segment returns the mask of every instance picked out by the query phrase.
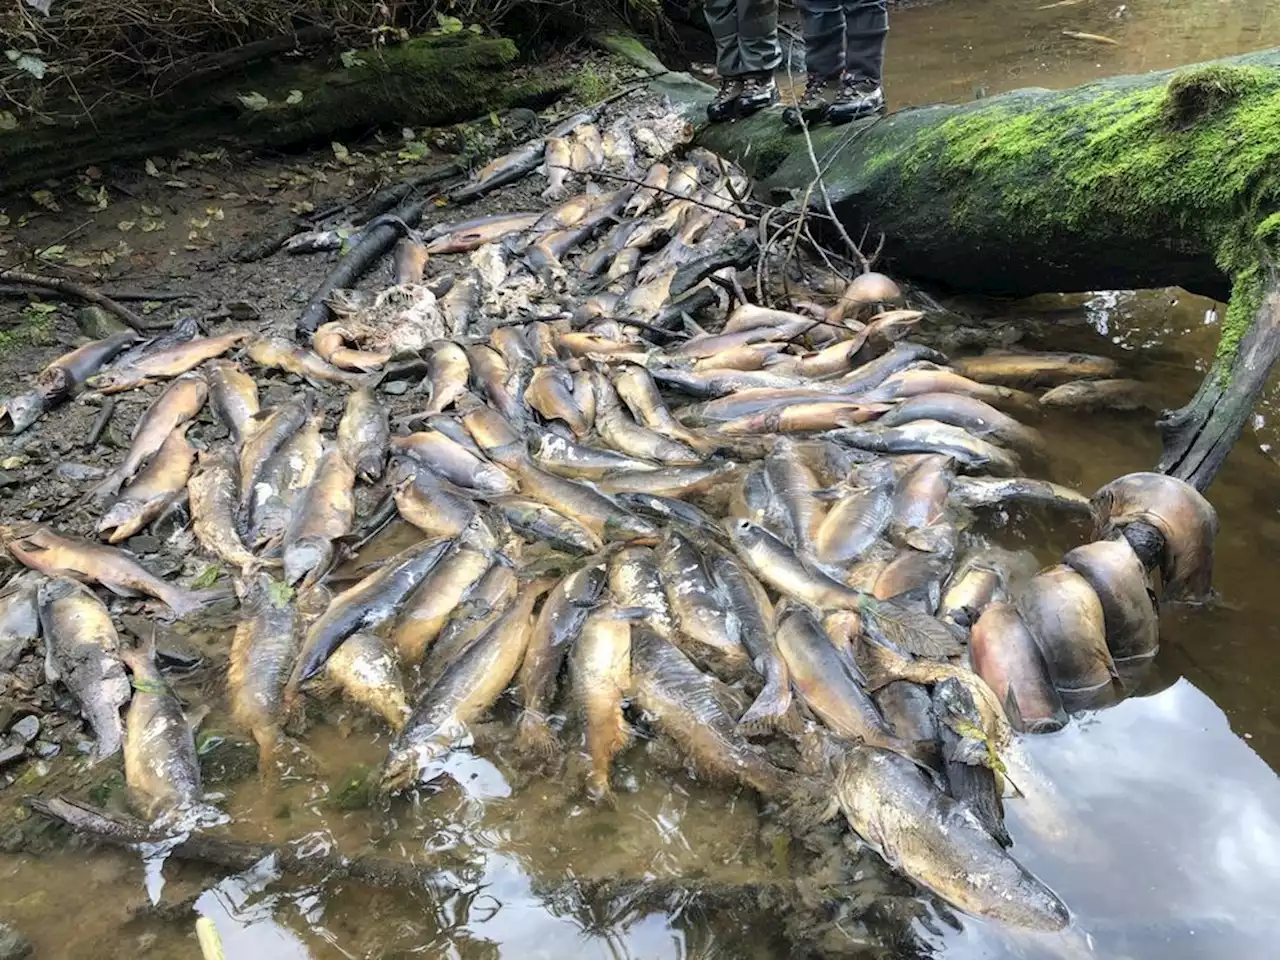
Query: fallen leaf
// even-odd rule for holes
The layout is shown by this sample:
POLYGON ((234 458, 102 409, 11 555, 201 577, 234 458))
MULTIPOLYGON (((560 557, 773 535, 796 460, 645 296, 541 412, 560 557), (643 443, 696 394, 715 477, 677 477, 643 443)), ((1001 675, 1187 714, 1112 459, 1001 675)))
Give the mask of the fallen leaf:
POLYGON ((7 131, 16 129, 18 125, 17 117, 10 111, 0 111, 0 131, 7 131))
POLYGON ((6 55, 16 68, 27 73, 36 79, 43 79, 47 70, 47 64, 41 59, 31 54, 25 53, 12 49, 6 49, 6 55))
POLYGON ((165 186, 178 189, 185 189, 188 187, 188 183, 179 179, 172 179, 164 182, 165 186))
POLYGON ((9 217, 1 211, 0 214, 0 227, 4 227, 9 225, 11 221, 9 217))
POLYGON ((141 231, 145 233, 149 233, 163 230, 165 226, 163 221, 159 220, 149 219, 142 222, 141 231))
POLYGON ((10 470, 19 468, 30 462, 28 457, 21 455, 15 455, 6 458, 0 462, 0 469, 10 470))
POLYGON ((349 164, 353 162, 347 147, 341 143, 336 141, 331 143, 331 149, 336 159, 340 162, 345 164, 349 164))
POLYGON ((220 221, 224 220, 225 214, 221 207, 205 207, 205 213, 215 221, 220 221))
POLYGON ((291 204, 290 209, 296 215, 300 215, 313 212, 315 208, 313 202, 304 200, 291 204))
POLYGON ((87 178, 92 181, 96 181, 100 180, 102 176, 102 172, 99 167, 91 165, 85 168, 84 175, 87 178))
POLYGON ((32 200, 41 206, 53 212, 60 212, 61 208, 53 196, 51 191, 46 189, 34 191, 30 196, 32 200))
POLYGON ((301 90, 293 89, 289 93, 285 100, 285 103, 291 105, 295 105, 302 102, 303 98, 303 94, 301 90))
POLYGON ((75 267, 86 268, 97 265, 98 261, 96 259, 78 254, 67 258, 66 262, 70 265, 75 267))
POLYGON ((222 573, 221 567, 215 565, 211 565, 204 568, 204 570, 193 580, 191 585, 193 589, 206 589, 212 587, 218 580, 222 573))
POLYGON ((237 99, 250 111, 257 112, 264 110, 270 102, 266 97, 256 91, 253 91, 246 95, 237 95, 237 99))
POLYGON ((354 49, 340 53, 340 59, 344 68, 351 69, 358 66, 364 66, 365 62, 354 49))
POLYGON ((133 229, 136 225, 135 221, 123 220, 117 223, 117 229, 122 232, 127 232, 133 229))
POLYGON ((145 216, 156 217, 160 215, 161 211, 159 207, 144 203, 141 206, 141 211, 145 216))
POLYGON ((458 18, 444 14, 437 14, 439 24, 438 31, 440 34, 449 35, 461 32, 464 28, 463 22, 458 18))
POLYGON ((211 222, 209 218, 200 219, 194 218, 189 218, 189 225, 198 229, 204 229, 208 227, 211 222))
POLYGON ((160 174, 157 163, 152 158, 148 158, 145 162, 144 167, 147 175, 158 178, 160 174))
POLYGON ((37 251, 37 258, 49 261, 55 261, 65 259, 66 246, 61 244, 55 244, 37 251))

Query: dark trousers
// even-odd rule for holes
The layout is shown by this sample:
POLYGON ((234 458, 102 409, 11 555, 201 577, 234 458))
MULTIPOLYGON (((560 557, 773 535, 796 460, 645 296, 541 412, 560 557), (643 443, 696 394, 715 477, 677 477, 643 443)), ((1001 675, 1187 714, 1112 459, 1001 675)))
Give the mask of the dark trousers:
POLYGON ((844 70, 856 78, 881 82, 885 42, 888 29, 887 0, 799 0, 806 48, 806 68, 809 73, 829 78, 844 70))
POLYGON ((771 72, 777 68, 781 60, 781 53, 777 37, 778 0, 705 0, 704 12, 717 49, 717 70, 721 77, 740 77, 747 74, 771 72))

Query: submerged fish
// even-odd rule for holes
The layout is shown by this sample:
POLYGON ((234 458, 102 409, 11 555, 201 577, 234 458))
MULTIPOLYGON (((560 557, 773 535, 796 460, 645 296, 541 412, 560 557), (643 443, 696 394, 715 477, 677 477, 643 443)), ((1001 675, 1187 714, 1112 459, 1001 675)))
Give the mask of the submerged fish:
POLYGON ((961 375, 980 382, 1012 387, 1053 386, 1069 381, 1096 378, 1113 378, 1119 371, 1119 365, 1111 358, 1075 353, 1000 353, 958 358, 952 361, 952 365, 961 375))
POLYGON ((132 673, 133 692, 127 718, 127 734, 124 747, 125 779, 132 803, 146 819, 153 820, 162 815, 170 816, 194 806, 202 799, 200 768, 193 731, 182 706, 154 662, 154 647, 145 650, 125 649, 119 654, 132 673))
POLYGON ((430 781, 436 774, 434 766, 453 749, 470 741, 468 726, 487 712, 515 676, 526 649, 532 630, 532 608, 550 584, 540 582, 524 585, 519 595, 501 616, 454 661, 450 664, 414 706, 406 724, 392 744, 381 773, 381 788, 384 793, 395 793, 430 781))
POLYGON ((996 602, 987 607, 970 630, 970 650, 974 670, 985 681, 1004 708, 1010 723, 1018 730, 1030 733, 1048 733, 1061 729, 1069 721, 1060 697, 1054 686, 1043 653, 1015 607, 1008 602, 996 602))
POLYGON ((623 702, 631 690, 631 637, 633 617, 630 611, 620 610, 609 603, 591 610, 581 628, 581 634, 569 655, 569 670, 573 695, 585 723, 590 769, 588 777, 588 795, 594 800, 612 804, 613 792, 610 782, 611 767, 615 756, 630 743, 631 731, 623 713, 623 702))
POLYGON ((259 748, 258 774, 266 777, 278 741, 284 714, 284 693, 286 684, 295 664, 300 645, 298 617, 291 590, 283 583, 261 572, 247 579, 241 590, 241 618, 232 639, 227 677, 232 718, 236 724, 250 732, 259 748))
POLYGON ((909 760, 875 747, 856 746, 847 750, 836 783, 836 799, 854 831, 893 867, 964 912, 1035 930, 1061 930, 1070 922, 1067 909, 1057 896, 1008 855, 967 807, 939 792, 909 760))

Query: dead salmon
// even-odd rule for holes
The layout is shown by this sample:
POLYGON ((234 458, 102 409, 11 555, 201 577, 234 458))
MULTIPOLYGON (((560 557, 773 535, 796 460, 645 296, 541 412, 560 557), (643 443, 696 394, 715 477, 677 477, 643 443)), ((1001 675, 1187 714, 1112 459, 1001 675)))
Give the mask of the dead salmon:
POLYGON ((338 368, 313 351, 306 350, 280 337, 258 339, 249 347, 248 354, 253 361, 263 367, 278 368, 301 377, 313 386, 319 387, 327 382, 356 387, 362 386, 369 382, 368 376, 352 373, 338 368))
POLYGON ((291 521, 283 539, 283 566, 285 581, 292 586, 302 580, 305 589, 330 567, 334 555, 335 541, 350 533, 355 513, 354 489, 355 472, 340 450, 331 446, 324 452, 310 484, 302 495, 293 512, 291 521))
POLYGON ((312 336, 312 347, 316 354, 325 361, 340 369, 362 373, 367 373, 380 369, 391 359, 391 353, 387 351, 370 351, 350 348, 346 344, 355 342, 357 338, 343 323, 334 321, 320 325, 312 336))
POLYGON ((421 582, 410 595, 399 612, 390 635, 391 644, 407 664, 419 664, 455 610, 467 597, 494 562, 494 544, 485 536, 467 536, 470 528, 454 544, 436 566, 421 582))
MULTIPOLYGON (((943 367, 925 367, 910 369, 901 369, 888 375, 861 397, 866 401, 905 400, 922 394, 951 393, 973 397, 1001 410, 1032 412, 1038 410, 1038 400, 1035 395, 1016 389, 997 385, 980 383, 943 367)), ((855 369, 839 382, 846 384, 859 372, 855 369)), ((872 364, 894 355, 894 351, 890 351, 872 364)))
POLYGON ((583 484, 544 471, 530 465, 523 465, 518 470, 521 495, 543 504, 572 519, 592 532, 596 536, 607 541, 654 537, 658 531, 654 525, 624 509, 606 496, 583 484))
POLYGON ((611 451, 577 443, 546 430, 540 434, 533 448, 532 456, 539 466, 552 473, 569 478, 598 480, 607 476, 624 472, 633 473, 658 470, 660 465, 611 451))
POLYGON ((947 586, 939 605, 938 618, 965 627, 971 627, 978 619, 984 610, 993 603, 1007 601, 1005 578, 999 568, 981 559, 969 558, 957 569, 947 586))
POLYGON ((149 821, 162 816, 171 817, 198 804, 202 797, 199 759, 191 726, 181 704, 154 662, 154 647, 143 649, 123 649, 119 654, 132 673, 133 692, 127 717, 127 733, 124 746, 125 778, 132 806, 149 821))
POLYGON ((1060 692, 1109 691, 1118 675, 1106 642, 1105 619, 1101 602, 1087 580, 1068 566, 1058 565, 1035 575, 1017 594, 1017 607, 1044 655, 1055 686, 1060 692))
POLYGON ((981 737, 972 734, 980 728, 980 717, 968 691, 954 679, 945 679, 933 687, 932 700, 944 775, 949 793, 956 801, 966 806, 995 840, 1007 849, 1013 842, 1005 826, 1002 798, 1003 780, 991 766, 992 760, 981 737))
POLYGON ((683 199, 691 197, 698 188, 699 184, 699 172, 696 164, 688 163, 682 163, 673 168, 670 174, 666 189, 668 194, 683 199))
POLYGON ((74 580, 52 574, 55 578, 44 583, 38 588, 37 601, 42 632, 45 639, 47 680, 61 683, 74 697, 95 736, 93 759, 99 761, 113 755, 123 745, 124 731, 119 711, 130 700, 130 685, 119 657, 120 642, 107 609, 90 590, 74 580))
POLYGON ((757 524, 745 519, 725 520, 725 525, 738 555, 756 576, 779 592, 809 604, 821 610, 840 609, 857 610, 865 595, 848 587, 821 571, 808 566, 781 540, 757 524))
POLYGON ((246 509, 252 499, 254 488, 264 472, 268 462, 312 417, 313 396, 305 391, 293 396, 278 407, 255 414, 248 424, 246 436, 239 453, 239 502, 246 509))
POLYGON ((452 541, 445 539, 424 540, 396 555, 384 566, 370 574, 332 600, 326 610, 307 630, 302 649, 286 689, 286 702, 291 702, 302 683, 319 673, 331 654, 346 638, 359 631, 375 629, 395 616, 412 590, 433 570, 452 545, 452 541))
POLYGON ((395 653, 375 634, 362 632, 347 638, 336 650, 325 665, 324 682, 340 691, 346 699, 383 718, 393 731, 400 731, 410 712, 403 678, 395 653))
POLYGON ((779 604, 777 647, 786 664, 794 688, 806 705, 831 731, 844 738, 912 755, 917 749, 894 734, 872 700, 863 689, 856 665, 839 651, 808 608, 788 599, 779 604))
POLYGON ((739 719, 726 708, 725 688, 720 682, 700 671, 683 653, 644 624, 635 623, 631 631, 631 667, 634 696, 639 706, 661 732, 675 741, 698 773, 714 781, 742 784, 769 798, 786 799, 797 796, 799 784, 797 777, 776 767, 761 749, 745 740, 737 728, 739 719))
POLYGON ((391 450, 407 455, 458 486, 487 495, 500 495, 514 493, 518 484, 504 469, 473 454, 464 447, 437 430, 432 429, 390 439, 391 450))
POLYGON ((773 496, 781 503, 787 523, 786 539, 794 549, 802 553, 812 552, 816 535, 826 510, 816 496, 821 484, 799 455, 793 442, 787 438, 781 438, 764 461, 765 477, 773 496))
POLYGON ((603 165, 605 157, 602 135, 598 127, 593 123, 584 123, 575 128, 572 135, 576 142, 582 144, 589 156, 589 170, 597 170, 603 165))
POLYGON ((485 344, 475 344, 466 349, 473 376, 491 403, 514 425, 523 425, 527 418, 524 395, 527 379, 533 370, 513 370, 500 352, 485 344))
POLYGON ((1100 488, 1092 497, 1099 538, 1107 538, 1130 523, 1140 521, 1155 527, 1164 539, 1161 560, 1163 597, 1170 600, 1203 601, 1211 595, 1215 540, 1218 528, 1216 511, 1203 495, 1186 482, 1165 474, 1139 472, 1118 478, 1100 488))
POLYGON ((1110 540, 1098 541, 1075 548, 1064 555, 1063 562, 1087 580, 1102 605, 1107 646, 1116 661, 1147 657, 1156 654, 1159 643, 1159 618, 1144 566, 1127 541, 1121 536, 1110 540))
POLYGON ((836 781, 835 795, 841 810, 855 832, 894 868, 962 911, 1024 928, 1053 931, 1065 928, 1070 920, 1067 908, 1053 892, 1009 856, 968 809, 933 786, 913 763, 891 752, 867 746, 853 746, 846 751, 836 781))
POLYGON ((641 217, 653 206, 664 198, 671 171, 665 163, 655 163, 647 171, 641 186, 627 203, 624 209, 626 215, 633 218, 641 217))
POLYGON ((828 401, 789 403, 756 414, 727 421, 717 426, 717 433, 728 436, 822 432, 828 430, 861 424, 878 418, 891 407, 886 404, 868 404, 852 401, 828 401))
POLYGON ((592 429, 574 396, 574 381, 572 373, 558 364, 544 364, 535 368, 525 395, 526 403, 548 421, 559 420, 565 423, 578 438, 583 438, 592 429))
POLYGON ((93 495, 101 499, 116 493, 122 484, 133 479, 142 467, 150 461, 177 427, 193 419, 202 409, 208 394, 208 388, 203 378, 197 375, 179 377, 155 400, 135 425, 129 450, 120 466, 106 476, 94 490, 93 495))
POLYGON ((425 247, 429 254, 448 254, 474 250, 486 244, 496 242, 514 233, 521 233, 531 228, 542 217, 542 212, 498 214, 458 225, 451 231, 433 239, 425 247))
POLYGON ((565 184, 568 177, 572 171, 571 167, 573 150, 571 142, 565 138, 553 137, 546 140, 545 157, 543 171, 549 183, 541 195, 544 199, 554 201, 562 199, 567 191, 565 184))
POLYGON ((381 477, 385 466, 390 438, 390 431, 386 409, 378 402, 370 388, 365 387, 351 392, 348 396, 343 416, 339 423, 337 434, 338 449, 359 478, 370 483, 381 477))
POLYGON ((609 472, 596 481, 596 486, 601 492, 613 495, 630 494, 643 494, 666 497, 679 497, 699 495, 727 483, 739 469, 739 465, 731 461, 719 460, 708 460, 695 466, 664 466, 654 470, 624 470, 609 472))
POLYGON ((1045 442, 1039 431, 1025 425, 980 399, 959 393, 926 393, 916 395, 886 410, 879 422, 885 426, 897 426, 916 420, 931 420, 950 424, 964 429, 972 434, 1035 456, 1043 457, 1046 453, 1045 442))
POLYGON ((615 602, 626 607, 646 610, 647 623, 662 638, 670 640, 675 636, 675 621, 660 575, 654 551, 646 547, 624 547, 612 556, 609 566, 609 589, 615 602))
POLYGON ((284 689, 289 676, 294 667, 300 644, 297 614, 291 589, 262 572, 249 577, 241 589, 241 618, 233 635, 227 675, 232 719, 238 726, 250 732, 259 748, 259 774, 266 777, 270 771, 270 762, 279 739, 284 709, 284 689))
POLYGON ((1015 503, 1029 504, 1049 507, 1066 513, 1087 516, 1092 515, 1092 507, 1088 498, 1074 490, 1048 481, 1026 477, 993 478, 989 477, 955 477, 952 482, 950 497, 953 502, 970 508, 999 506, 1015 503))
POLYGON ((188 424, 184 423, 172 431, 150 462, 134 480, 124 488, 119 496, 103 516, 97 527, 97 534, 111 544, 117 544, 145 527, 179 498, 186 488, 195 456, 195 451, 185 438, 188 424))
POLYGON ((1067 725, 1068 717, 1050 676, 1048 665, 1034 638, 1014 606, 1006 602, 996 602, 987 606, 970 630, 970 651, 974 670, 986 683, 1003 706, 1010 723, 1018 730, 1030 733, 1054 732, 1067 725))
POLYGON ((1106 409, 1122 411, 1147 410, 1158 412, 1163 408, 1158 391, 1154 385, 1128 379, 1098 379, 1070 382, 1054 387, 1042 394, 1039 401, 1042 406, 1057 409, 1088 411, 1106 409))
POLYGON ((260 410, 258 388, 256 382, 242 371, 238 365, 230 361, 217 360, 208 364, 206 378, 209 389, 209 399, 214 411, 230 431, 234 443, 238 448, 246 437, 246 432, 253 418, 260 410))
POLYGON ((424 271, 428 256, 424 245, 408 238, 402 238, 396 245, 393 251, 393 282, 398 285, 422 283, 424 271))
MULTIPOLYGON (((518 683, 523 710, 519 720, 517 746, 526 753, 548 757, 555 752, 556 737, 548 721, 557 689, 557 679, 567 656, 578 642, 588 618, 602 601, 607 577, 604 563, 592 563, 564 577, 550 592, 535 622, 518 678, 518 683)), ((596 625, 596 644, 603 643, 614 637, 615 625, 609 622, 596 625)), ((593 671, 598 666, 592 651, 582 665, 593 671)), ((605 677, 589 676, 588 682, 608 682, 607 670, 605 677)), ((584 693, 575 677, 574 687, 577 694, 584 693)), ((607 788, 607 761, 604 784, 607 788)), ((608 696, 609 690, 599 691, 608 696)))
POLYGON ((470 363, 466 353, 460 346, 450 341, 437 341, 431 345, 427 377, 430 384, 430 401, 424 412, 428 414, 436 414, 446 409, 467 392, 467 382, 470 375, 470 363))
POLYGON ((569 671, 573 695, 584 720, 590 765, 587 788, 591 800, 612 804, 611 770, 614 757, 630 743, 631 731, 623 713, 623 704, 631 690, 631 630, 634 617, 611 604, 606 604, 590 611, 581 629, 581 634, 569 655, 569 671))
POLYGON ((939 550, 954 539, 947 527, 947 502, 954 478, 953 459, 943 454, 926 454, 899 479, 893 499, 891 526, 893 535, 899 542, 923 551, 939 550))
POLYGON ((500 556, 477 583, 464 601, 456 607, 448 622, 428 651, 421 667, 419 690, 428 691, 451 665, 475 643, 507 610, 514 601, 517 590, 521 588, 508 558, 500 556))
POLYGON ((269 459, 252 492, 248 512, 248 543, 254 550, 267 550, 273 555, 279 552, 281 542, 288 530, 307 490, 312 486, 325 447, 321 435, 322 415, 311 418, 303 429, 293 436, 269 459))
POLYGON ((221 355, 254 335, 246 330, 208 338, 195 338, 155 352, 142 355, 136 360, 117 364, 88 379, 87 386, 106 394, 119 392, 141 386, 154 380, 179 376, 207 361, 221 355))
POLYGON ((593 382, 596 404, 595 429, 605 443, 627 456, 667 464, 696 464, 702 458, 685 443, 673 440, 636 422, 624 408, 612 384, 604 374, 598 372, 593 382))
POLYGON ((814 537, 815 556, 820 562, 841 566, 847 565, 858 559, 876 543, 888 527, 894 513, 894 480, 890 469, 869 483, 850 491, 834 503, 823 518, 814 537))
POLYGON ((146 595, 162 600, 179 619, 201 608, 204 601, 192 592, 168 583, 148 571, 122 550, 81 540, 59 536, 48 529, 35 524, 0 530, 9 551, 19 562, 52 577, 72 577, 98 583, 120 596, 146 595))
POLYGON ((12 670, 40 636, 40 628, 37 592, 46 579, 36 571, 24 571, 11 578, 0 592, 0 670, 12 670))
POLYGON ((603 546, 603 542, 589 530, 575 521, 542 504, 519 497, 507 497, 494 500, 494 505, 515 531, 527 540, 536 543, 546 543, 554 549, 569 553, 586 554, 595 552, 603 546))
POLYGON ((655 381, 647 369, 639 365, 623 363, 614 369, 612 379, 618 398, 622 400, 639 423, 674 442, 683 444, 703 454, 711 452, 716 446, 716 440, 701 435, 681 424, 670 411, 662 397, 655 381))
POLYGON ((750 656, 741 641, 740 623, 712 575, 701 552, 686 538, 675 532, 669 532, 656 552, 659 573, 676 629, 671 639, 695 664, 730 683, 742 678, 750 669, 750 656))
POLYGON ((965 469, 972 472, 987 472, 1000 476, 1018 475, 1020 464, 1015 454, 1003 448, 977 437, 958 427, 932 420, 918 420, 897 427, 861 426, 844 428, 829 435, 835 440, 863 449, 888 454, 928 453, 948 456, 965 469))
POLYGON ((1076 380, 1114 378, 1119 371, 1119 365, 1110 358, 1078 353, 997 353, 954 359, 951 364, 958 373, 978 382, 1021 388, 1054 386, 1076 380))
POLYGON ((26 393, 6 400, 0 406, 0 430, 12 434, 21 433, 33 424, 43 413, 79 392, 90 378, 105 364, 139 339, 134 331, 122 331, 106 338, 93 341, 57 358, 38 374, 32 389, 26 393))
POLYGON ((514 602, 475 642, 450 665, 414 706, 405 726, 394 740, 382 769, 381 788, 385 793, 395 793, 430 781, 438 773, 433 767, 456 746, 466 742, 469 735, 468 726, 487 712, 515 676, 526 650, 532 631, 532 609, 551 584, 540 581, 524 586, 514 602))
POLYGON ((248 573, 261 561, 242 543, 235 519, 237 511, 236 486, 236 473, 234 461, 229 451, 202 451, 198 456, 198 466, 187 483, 193 522, 193 531, 197 540, 203 548, 233 568, 248 573))
POLYGON ((425 467, 414 468, 407 466, 398 470, 394 490, 394 500, 400 517, 431 537, 452 537, 461 533, 474 518, 477 508, 474 502, 425 467))

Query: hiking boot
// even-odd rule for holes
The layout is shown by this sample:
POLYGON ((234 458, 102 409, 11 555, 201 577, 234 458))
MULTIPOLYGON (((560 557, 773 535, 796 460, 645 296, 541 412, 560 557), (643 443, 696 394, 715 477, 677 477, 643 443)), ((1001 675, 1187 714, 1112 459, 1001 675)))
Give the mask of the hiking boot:
POLYGON ((749 75, 743 79, 742 91, 737 101, 737 108, 739 116, 746 116, 756 112, 776 102, 778 95, 776 84, 771 73, 749 75))
POLYGON ((833 123, 842 123, 884 112, 885 107, 884 95, 880 84, 873 80, 846 75, 841 81, 840 90, 828 111, 827 118, 833 123))
POLYGON ((831 103, 831 84, 829 78, 810 73, 807 78, 803 95, 796 103, 784 109, 782 119, 786 125, 798 129, 802 126, 811 126, 822 122, 826 119, 831 103))
POLYGON ((732 118, 735 114, 738 102, 743 90, 743 80, 738 77, 722 77, 720 83, 720 87, 715 97, 707 107, 707 115, 710 122, 721 122, 732 118))

